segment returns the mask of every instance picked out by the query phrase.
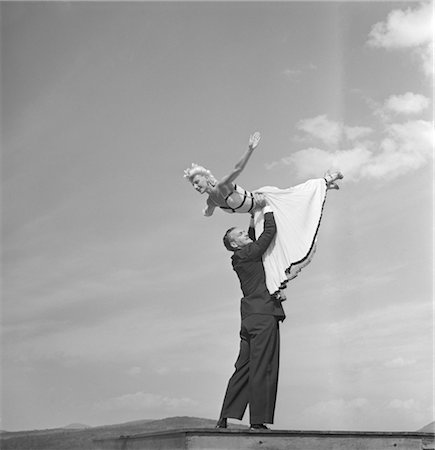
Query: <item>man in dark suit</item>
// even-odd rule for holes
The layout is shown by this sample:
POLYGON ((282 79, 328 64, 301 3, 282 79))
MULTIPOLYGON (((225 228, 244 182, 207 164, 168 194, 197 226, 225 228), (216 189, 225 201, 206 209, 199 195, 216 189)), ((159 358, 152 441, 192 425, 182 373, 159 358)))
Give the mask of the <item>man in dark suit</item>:
POLYGON ((279 322, 285 319, 285 314, 280 301, 271 296, 266 286, 262 256, 271 243, 276 233, 276 226, 273 213, 266 205, 263 210, 264 216, 264 230, 256 241, 254 226, 252 218, 248 233, 240 228, 230 228, 224 236, 224 244, 227 249, 233 252, 232 259, 232 266, 238 276, 243 294, 241 302, 241 314, 240 351, 235 366, 235 371, 229 381, 220 416, 216 428, 227 428, 227 417, 241 420, 249 403, 251 430, 268 430, 266 423, 273 423, 278 381, 279 357, 279 322))

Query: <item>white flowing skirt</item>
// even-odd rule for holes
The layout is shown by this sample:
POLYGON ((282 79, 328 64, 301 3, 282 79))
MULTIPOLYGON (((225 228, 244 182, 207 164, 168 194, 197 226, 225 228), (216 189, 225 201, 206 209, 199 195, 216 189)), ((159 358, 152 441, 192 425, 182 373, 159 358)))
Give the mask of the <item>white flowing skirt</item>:
MULTIPOLYGON (((326 184, 324 178, 309 180, 302 184, 285 189, 268 186, 257 189, 255 192, 264 194, 274 214, 277 230, 276 236, 263 256, 263 261, 266 277, 266 285, 271 294, 285 287, 286 283, 297 276, 301 269, 310 263, 316 249, 316 238, 322 215, 324 203, 326 198, 326 184)), ((260 235, 263 230, 264 219, 262 211, 257 211, 254 216, 256 236, 260 235)))

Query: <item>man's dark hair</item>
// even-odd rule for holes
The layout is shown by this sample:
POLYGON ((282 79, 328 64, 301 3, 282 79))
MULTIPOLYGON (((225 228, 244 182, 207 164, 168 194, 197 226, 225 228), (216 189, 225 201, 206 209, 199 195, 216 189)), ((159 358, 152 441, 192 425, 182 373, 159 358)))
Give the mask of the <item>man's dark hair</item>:
POLYGON ((234 252, 235 250, 231 245, 231 240, 229 234, 237 227, 230 227, 232 228, 228 229, 223 238, 223 243, 227 250, 234 252))

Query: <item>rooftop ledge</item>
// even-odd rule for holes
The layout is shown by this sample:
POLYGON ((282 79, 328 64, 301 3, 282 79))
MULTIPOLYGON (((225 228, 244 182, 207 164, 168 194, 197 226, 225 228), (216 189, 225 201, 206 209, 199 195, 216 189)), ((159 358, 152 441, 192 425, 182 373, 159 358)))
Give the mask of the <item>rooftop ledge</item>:
POLYGON ((263 450, 422 450, 435 450, 435 433, 412 432, 334 431, 280 430, 260 431, 251 431, 243 429, 192 429, 178 429, 149 433, 138 434, 109 439, 94 440, 95 449, 103 450, 263 450))

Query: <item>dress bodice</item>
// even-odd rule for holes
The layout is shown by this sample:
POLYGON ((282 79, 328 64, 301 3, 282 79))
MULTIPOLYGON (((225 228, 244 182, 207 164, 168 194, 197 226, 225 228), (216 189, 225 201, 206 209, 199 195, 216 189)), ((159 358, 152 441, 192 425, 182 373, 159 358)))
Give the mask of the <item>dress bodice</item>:
POLYGON ((234 189, 225 199, 225 206, 220 206, 220 208, 226 212, 231 213, 249 213, 254 209, 255 203, 254 195, 250 192, 237 185, 234 185, 234 189))

